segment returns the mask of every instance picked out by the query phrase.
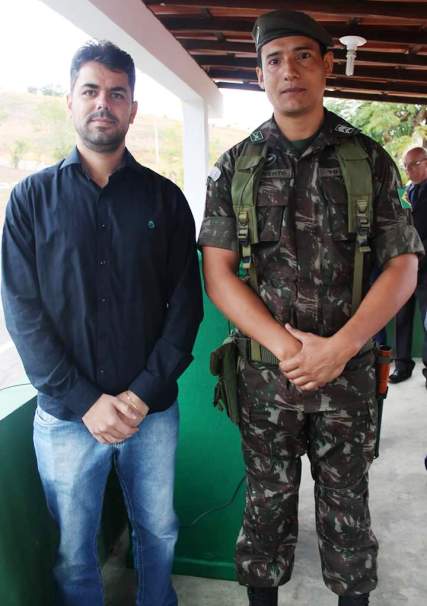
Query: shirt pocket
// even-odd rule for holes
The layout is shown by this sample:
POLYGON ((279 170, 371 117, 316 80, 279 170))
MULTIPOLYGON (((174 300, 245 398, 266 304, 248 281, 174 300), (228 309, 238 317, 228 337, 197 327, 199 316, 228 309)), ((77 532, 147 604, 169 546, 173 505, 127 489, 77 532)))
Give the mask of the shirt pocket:
POLYGON ((325 207, 326 225, 326 229, 328 234, 333 240, 342 241, 354 239, 354 234, 350 234, 348 230, 348 202, 347 191, 339 168, 319 168, 320 185, 320 189, 325 207))
POLYGON ((280 240, 283 228, 287 221, 289 202, 290 180, 290 172, 286 169, 265 170, 259 183, 256 206, 258 233, 259 242, 276 242, 280 240))
POLYGON ((324 205, 323 242, 324 240, 322 263, 323 282, 330 285, 351 287, 353 278, 354 255, 356 234, 348 231, 348 207, 347 192, 341 174, 336 174, 335 169, 326 169, 327 173, 321 179, 321 198, 324 205))

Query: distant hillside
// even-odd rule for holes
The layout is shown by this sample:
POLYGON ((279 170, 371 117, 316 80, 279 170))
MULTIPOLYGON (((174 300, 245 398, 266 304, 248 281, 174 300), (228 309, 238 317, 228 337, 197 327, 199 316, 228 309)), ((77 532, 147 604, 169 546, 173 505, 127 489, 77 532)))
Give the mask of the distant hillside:
MULTIPOLYGON (((30 164, 49 164, 57 161, 66 155, 74 142, 74 132, 66 108, 65 99, 61 97, 46 96, 29 93, 10 93, 0 92, 0 164, 5 166, 25 168, 30 164)), ((167 176, 175 176, 175 180, 182 184, 182 124, 178 121, 163 117, 140 115, 130 128, 127 141, 131 151, 140 162, 167 176)), ((244 131, 232 128, 220 128, 212 127, 210 134, 210 154, 212 162, 224 151, 246 135, 244 131)))

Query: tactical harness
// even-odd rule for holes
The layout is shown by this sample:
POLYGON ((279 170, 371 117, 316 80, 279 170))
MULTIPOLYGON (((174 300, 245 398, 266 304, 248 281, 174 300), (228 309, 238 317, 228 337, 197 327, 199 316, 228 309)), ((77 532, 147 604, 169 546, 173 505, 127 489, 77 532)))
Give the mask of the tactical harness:
MULTIPOLYGON (((348 140, 338 144, 335 148, 347 192, 348 204, 348 232, 356 235, 352 294, 352 315, 358 309, 362 296, 363 270, 364 254, 370 251, 368 239, 372 223, 373 207, 372 173, 367 153, 357 140, 348 140)), ((259 242, 257 223, 256 202, 259 184, 267 157, 268 146, 261 132, 255 131, 245 145, 242 154, 237 158, 231 188, 233 208, 236 218, 238 243, 242 269, 246 272, 250 285, 255 292, 259 294, 259 289, 252 247, 259 242)), ((254 361, 277 364, 277 358, 269 351, 251 338, 249 358, 254 361)))

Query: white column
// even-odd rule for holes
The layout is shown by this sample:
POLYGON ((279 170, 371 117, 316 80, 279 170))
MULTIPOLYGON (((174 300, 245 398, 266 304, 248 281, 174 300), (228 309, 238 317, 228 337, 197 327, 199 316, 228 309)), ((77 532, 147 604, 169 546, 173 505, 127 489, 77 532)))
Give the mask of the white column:
POLYGON ((195 219, 196 225, 196 233, 198 233, 203 216, 205 202, 206 182, 208 170, 208 153, 209 147, 208 124, 208 111, 207 104, 201 99, 199 100, 183 101, 183 128, 184 166, 184 192, 189 203, 195 219))

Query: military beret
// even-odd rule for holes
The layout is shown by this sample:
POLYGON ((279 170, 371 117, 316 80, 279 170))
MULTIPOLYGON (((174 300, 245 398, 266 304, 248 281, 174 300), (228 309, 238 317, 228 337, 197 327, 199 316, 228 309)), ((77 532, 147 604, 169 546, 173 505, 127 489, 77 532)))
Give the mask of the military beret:
POLYGON ((252 35, 255 41, 257 51, 265 44, 277 38, 294 35, 304 35, 317 41, 326 48, 331 47, 333 40, 329 33, 316 21, 307 14, 299 11, 293 11, 277 10, 262 15, 257 18, 252 31, 252 35))

